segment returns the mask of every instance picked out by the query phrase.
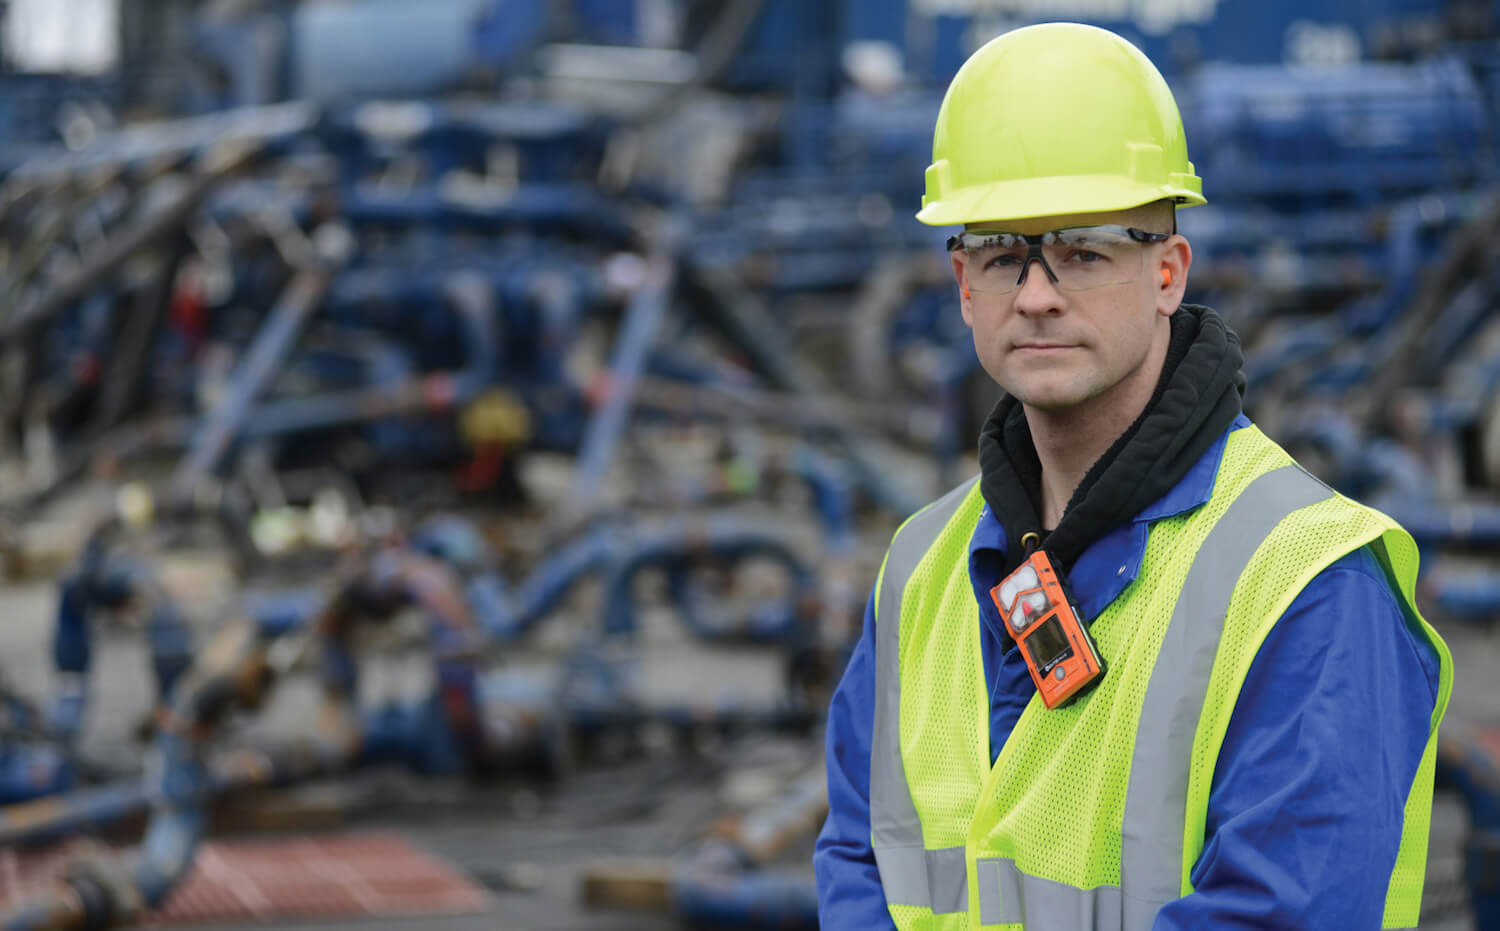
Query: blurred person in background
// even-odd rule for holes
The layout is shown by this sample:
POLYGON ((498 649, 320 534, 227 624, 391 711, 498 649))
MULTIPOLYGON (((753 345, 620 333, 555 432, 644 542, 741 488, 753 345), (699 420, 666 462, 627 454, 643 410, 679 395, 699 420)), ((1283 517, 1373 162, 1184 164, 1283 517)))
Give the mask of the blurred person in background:
POLYGON ((980 475, 915 514, 895 534, 870 600, 861 637, 831 705, 826 738, 830 813, 814 854, 824 929, 1001 927, 1030 929, 1409 928, 1417 925, 1425 868, 1436 734, 1451 688, 1451 657, 1412 603, 1417 549, 1388 517, 1336 494, 1299 467, 1243 415, 1240 341, 1212 309, 1182 303, 1193 252, 1176 228, 1175 209, 1204 203, 1172 94, 1151 61, 1121 37, 1087 25, 1045 24, 1005 33, 976 52, 953 79, 939 112, 920 221, 964 227, 949 243, 962 311, 984 369, 1006 392, 979 436, 980 475))

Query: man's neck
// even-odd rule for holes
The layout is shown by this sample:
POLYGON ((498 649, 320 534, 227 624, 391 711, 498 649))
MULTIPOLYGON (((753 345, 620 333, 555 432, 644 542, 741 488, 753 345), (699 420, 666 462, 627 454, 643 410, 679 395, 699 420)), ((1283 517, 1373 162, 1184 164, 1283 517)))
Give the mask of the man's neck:
POLYGON ((1088 472, 1140 415, 1150 401, 1159 379, 1165 359, 1164 344, 1158 352, 1153 352, 1133 375, 1103 394, 1075 407, 1053 410, 1025 409, 1027 421, 1041 467, 1041 519, 1046 530, 1056 528, 1068 503, 1088 472))

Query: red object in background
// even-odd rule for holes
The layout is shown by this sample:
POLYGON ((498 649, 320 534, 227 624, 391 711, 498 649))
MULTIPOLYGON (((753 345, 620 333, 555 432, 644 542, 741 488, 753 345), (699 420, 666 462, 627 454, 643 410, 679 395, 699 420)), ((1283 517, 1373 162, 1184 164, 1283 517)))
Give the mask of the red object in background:
POLYGON ((475 446, 473 458, 462 470, 456 480, 460 489, 466 492, 478 492, 492 488, 500 478, 506 458, 506 449, 502 444, 482 443, 475 446))
POLYGON ((170 300, 169 311, 170 326, 181 334, 190 354, 195 354, 206 336, 208 327, 206 302, 201 284, 195 279, 181 276, 170 300))
MULTIPOLYGON (((488 893, 450 866, 392 833, 365 834, 203 843, 191 871, 162 908, 150 913, 143 922, 144 926, 322 917, 483 913, 492 906, 488 893)), ((62 873, 70 857, 69 851, 20 852, 0 849, 0 914, 43 890, 62 873)))

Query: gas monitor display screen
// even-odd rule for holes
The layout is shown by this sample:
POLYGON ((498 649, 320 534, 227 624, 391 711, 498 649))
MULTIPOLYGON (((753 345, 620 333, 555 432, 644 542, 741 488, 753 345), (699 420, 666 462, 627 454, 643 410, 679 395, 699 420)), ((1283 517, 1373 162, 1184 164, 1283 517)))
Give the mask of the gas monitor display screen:
POLYGON ((1071 655, 1072 650, 1059 620, 1055 616, 1034 630, 1026 639, 1025 647, 1029 650, 1037 668, 1044 672, 1071 655))

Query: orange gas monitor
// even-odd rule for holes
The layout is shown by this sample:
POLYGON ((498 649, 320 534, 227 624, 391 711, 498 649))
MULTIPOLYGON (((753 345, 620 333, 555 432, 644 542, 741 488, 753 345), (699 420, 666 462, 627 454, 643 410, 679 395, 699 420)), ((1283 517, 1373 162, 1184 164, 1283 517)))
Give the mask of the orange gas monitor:
POLYGON ((1044 550, 1038 550, 990 592, 991 596, 1023 654, 1032 678, 1047 708, 1052 709, 1063 706, 1096 684, 1105 675, 1105 666, 1089 633, 1065 589, 1063 580, 1044 550))

